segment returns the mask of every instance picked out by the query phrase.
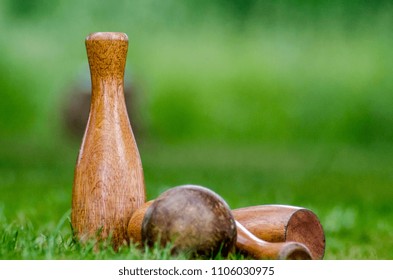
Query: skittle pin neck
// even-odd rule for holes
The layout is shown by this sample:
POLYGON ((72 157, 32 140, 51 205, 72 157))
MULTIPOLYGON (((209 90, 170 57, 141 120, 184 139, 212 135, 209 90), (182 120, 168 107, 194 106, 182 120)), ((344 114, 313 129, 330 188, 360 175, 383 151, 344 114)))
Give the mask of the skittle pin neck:
POLYGON ((128 38, 126 34, 118 32, 100 32, 96 33, 93 33, 86 37, 85 41, 90 70, 92 78, 108 78, 122 80, 124 76, 124 72, 128 47, 128 38))

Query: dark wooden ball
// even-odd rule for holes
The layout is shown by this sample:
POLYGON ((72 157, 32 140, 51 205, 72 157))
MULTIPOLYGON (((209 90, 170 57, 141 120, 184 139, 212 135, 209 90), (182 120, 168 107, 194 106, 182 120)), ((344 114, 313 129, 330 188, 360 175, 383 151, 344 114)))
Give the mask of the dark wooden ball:
POLYGON ((192 185, 182 185, 168 190, 161 194, 152 204, 147 210, 142 223, 142 241, 146 244, 151 247, 158 243, 162 246, 166 246, 170 243, 172 253, 176 254, 181 252, 186 254, 191 257, 214 257, 219 253, 223 256, 227 256, 234 248, 236 241, 237 233, 235 221, 230 209, 224 199, 214 192, 204 187, 192 185))

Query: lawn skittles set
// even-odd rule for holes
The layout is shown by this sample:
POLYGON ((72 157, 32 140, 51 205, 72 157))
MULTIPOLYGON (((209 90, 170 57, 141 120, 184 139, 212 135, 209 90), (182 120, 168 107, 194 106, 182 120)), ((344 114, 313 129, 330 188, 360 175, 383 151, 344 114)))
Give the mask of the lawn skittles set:
POLYGON ((298 259, 302 260, 323 259, 325 248, 325 234, 317 216, 309 209, 287 205, 259 205, 231 210, 225 200, 207 187, 192 185, 183 185, 170 188, 155 199, 147 202, 142 164, 138 149, 127 113, 124 95, 124 74, 128 45, 127 34, 115 32, 99 32, 90 34, 85 40, 91 77, 92 91, 89 117, 76 164, 73 183, 71 223, 75 236, 81 243, 91 240, 103 241, 110 239, 112 245, 115 250, 132 242, 137 247, 169 246, 172 254, 182 253, 189 257, 198 259, 213 258, 218 254, 225 257, 232 253, 238 252, 252 259, 298 259))

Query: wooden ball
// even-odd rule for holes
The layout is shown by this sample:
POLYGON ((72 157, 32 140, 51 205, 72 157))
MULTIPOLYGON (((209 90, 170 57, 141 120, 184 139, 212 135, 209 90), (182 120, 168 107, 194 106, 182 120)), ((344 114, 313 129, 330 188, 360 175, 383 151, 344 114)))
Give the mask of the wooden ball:
POLYGON ((171 252, 175 254, 180 252, 188 254, 191 257, 214 257, 220 252, 222 256, 226 256, 235 246, 237 233, 235 221, 230 209, 226 202, 216 193, 204 187, 192 185, 182 185, 168 190, 160 195, 150 206, 147 210, 142 223, 142 241, 146 244, 151 247, 158 243, 162 246, 172 245, 171 252))

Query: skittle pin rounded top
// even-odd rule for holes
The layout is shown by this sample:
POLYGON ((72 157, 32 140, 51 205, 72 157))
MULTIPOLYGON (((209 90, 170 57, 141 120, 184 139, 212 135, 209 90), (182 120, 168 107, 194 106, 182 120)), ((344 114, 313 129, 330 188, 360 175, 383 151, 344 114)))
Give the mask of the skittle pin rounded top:
POLYGON ((89 34, 86 38, 86 41, 90 41, 94 40, 101 41, 128 41, 128 37, 125 33, 117 32, 97 32, 89 34))
POLYGON ((215 256, 220 252, 222 256, 228 255, 232 250, 236 242, 236 225, 228 205, 220 196, 209 189, 201 186, 189 185, 182 185, 170 189, 161 194, 147 209, 143 218, 141 232, 142 244, 146 244, 153 248, 157 243, 164 247, 171 243, 171 253, 175 254, 182 252, 190 255, 190 257, 210 257, 215 256))

